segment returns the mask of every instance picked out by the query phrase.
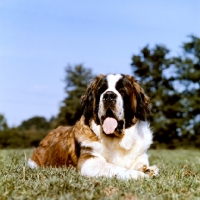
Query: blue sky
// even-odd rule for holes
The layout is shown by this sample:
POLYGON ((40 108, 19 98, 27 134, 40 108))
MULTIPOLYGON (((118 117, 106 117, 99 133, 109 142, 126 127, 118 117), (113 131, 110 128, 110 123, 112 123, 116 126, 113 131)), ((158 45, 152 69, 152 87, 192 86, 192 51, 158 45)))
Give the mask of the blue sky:
POLYGON ((82 63, 84 66, 92 69, 94 74, 121 73, 132 74, 130 65, 132 55, 137 54, 144 46, 148 44, 152 47, 156 44, 162 44, 171 50, 172 55, 181 54, 181 48, 182 43, 188 41, 188 35, 193 34, 200 37, 200 0, 161 0, 127 0, 121 1, 117 0, 103 0, 99 1, 85 0, 76 0, 72 1, 66 0, 55 1, 51 0, 0 0, 0 113, 4 114, 10 126, 14 126, 19 125, 22 121, 34 116, 43 116, 49 119, 52 115, 57 116, 61 102, 65 97, 64 89, 65 85, 63 81, 65 74, 64 69, 68 64, 73 65, 82 63))

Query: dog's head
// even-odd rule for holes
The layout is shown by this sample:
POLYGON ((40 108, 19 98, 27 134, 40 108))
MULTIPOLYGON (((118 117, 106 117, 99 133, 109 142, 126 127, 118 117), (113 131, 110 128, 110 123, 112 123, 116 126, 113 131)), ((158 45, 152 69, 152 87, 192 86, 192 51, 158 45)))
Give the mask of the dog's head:
POLYGON ((118 74, 111 74, 107 75, 101 75, 95 78, 92 82, 87 89, 86 93, 82 97, 82 104, 83 114, 85 118, 85 123, 89 125, 93 119, 97 125, 101 125, 103 132, 109 136, 115 136, 122 137, 125 129, 130 127, 134 125, 137 120, 141 120, 145 121, 149 113, 149 98, 145 95, 144 91, 133 77, 128 75, 118 74))

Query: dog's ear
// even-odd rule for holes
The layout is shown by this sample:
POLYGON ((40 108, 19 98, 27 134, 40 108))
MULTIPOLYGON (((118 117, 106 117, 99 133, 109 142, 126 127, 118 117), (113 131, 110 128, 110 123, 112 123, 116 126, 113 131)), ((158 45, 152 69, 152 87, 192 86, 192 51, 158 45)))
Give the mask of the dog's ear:
POLYGON ((141 87, 140 86, 137 82, 135 82, 134 86, 136 89, 136 98, 137 100, 136 113, 135 112, 136 118, 137 118, 144 121, 147 120, 148 117, 150 113, 150 101, 149 97, 145 94, 143 88, 141 87))
POLYGON ((134 114, 136 118, 144 121, 147 120, 148 116, 150 113, 150 100, 149 98, 145 93, 143 89, 134 78, 134 77, 127 75, 126 77, 128 78, 132 85, 133 93, 131 96, 132 109, 133 109, 135 114, 134 114))
POLYGON ((97 114, 95 111, 96 105, 96 99, 98 86, 99 80, 105 75, 100 75, 93 79, 93 80, 89 86, 88 87, 85 94, 82 95, 81 100, 81 109, 85 118, 85 122, 88 126, 91 118, 95 119, 97 114))
POLYGON ((86 93, 82 95, 81 100, 81 109, 83 114, 85 118, 86 123, 87 122, 86 124, 89 124, 89 120, 93 114, 93 102, 94 100, 91 88, 89 87, 91 86, 89 86, 86 91, 86 93))

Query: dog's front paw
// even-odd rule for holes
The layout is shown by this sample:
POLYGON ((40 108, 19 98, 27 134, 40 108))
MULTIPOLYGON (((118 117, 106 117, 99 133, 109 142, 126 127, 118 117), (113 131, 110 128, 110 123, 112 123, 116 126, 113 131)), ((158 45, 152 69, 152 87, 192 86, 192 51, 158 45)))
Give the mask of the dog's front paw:
POLYGON ((122 176, 118 178, 127 179, 135 179, 135 180, 143 178, 149 178, 149 175, 144 173, 145 172, 134 170, 126 170, 126 172, 120 175, 122 176))
POLYGON ((150 177, 154 177, 158 176, 159 169, 158 168, 156 165, 150 166, 147 167, 147 165, 143 165, 142 172, 143 172, 149 176, 150 177))
POLYGON ((149 178, 149 175, 144 172, 140 171, 137 171, 137 174, 138 178, 149 178))

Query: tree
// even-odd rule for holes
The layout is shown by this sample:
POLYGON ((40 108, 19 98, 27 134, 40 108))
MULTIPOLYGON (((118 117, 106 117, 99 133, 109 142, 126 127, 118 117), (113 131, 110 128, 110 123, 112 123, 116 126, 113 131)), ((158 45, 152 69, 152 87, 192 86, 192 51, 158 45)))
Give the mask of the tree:
POLYGON ((38 116, 34 116, 36 117, 33 117, 27 120, 24 120, 19 127, 19 129, 24 130, 39 130, 37 131, 41 130, 40 131, 44 130, 45 131, 50 129, 50 125, 48 121, 43 117, 38 116))
POLYGON ((155 48, 151 49, 147 46, 142 49, 139 55, 134 55, 132 58, 132 64, 131 64, 133 72, 137 77, 143 86, 146 92, 150 97, 152 114, 150 117, 155 134, 155 141, 165 144, 170 148, 174 148, 178 145, 187 144, 191 143, 192 139, 196 138, 196 141, 200 141, 199 133, 200 111, 200 94, 199 90, 200 86, 200 39, 191 35, 191 42, 185 43, 183 45, 183 55, 175 57, 169 57, 169 51, 166 47, 157 45, 155 48))
POLYGON ((181 95, 181 99, 183 103, 183 107, 185 107, 186 111, 182 117, 185 119, 183 124, 182 125, 182 133, 186 140, 191 141, 197 145, 195 146, 200 146, 200 90, 200 38, 194 36, 190 36, 190 42, 188 42, 184 43, 182 47, 183 51, 183 55, 181 56, 174 57, 174 61, 176 70, 176 76, 182 86, 181 95))
POLYGON ((0 131, 2 131, 8 128, 8 126, 5 118, 1 113, 0 116, 0 131))
POLYGON ((80 118, 81 114, 80 103, 81 96, 85 93, 87 87, 93 77, 91 69, 85 68, 81 65, 76 65, 75 67, 69 66, 66 69, 65 84, 66 82, 65 90, 67 97, 63 100, 62 105, 59 112, 57 122, 60 125, 74 125, 76 121, 80 118))
POLYGON ((132 56, 132 65, 133 73, 136 75, 147 94, 150 96, 151 102, 151 107, 152 115, 150 116, 150 120, 154 129, 155 135, 155 140, 161 143, 165 143, 170 144, 172 138, 175 138, 179 135, 175 127, 177 122, 172 123, 172 119, 176 114, 173 112, 176 110, 173 106, 178 103, 179 97, 174 90, 173 85, 173 77, 168 74, 171 66, 171 59, 167 58, 169 51, 166 47, 157 45, 154 49, 151 49, 147 46, 142 49, 140 54, 132 56), (169 133, 169 125, 172 129, 169 133), (172 102, 169 104, 166 102, 172 102))

